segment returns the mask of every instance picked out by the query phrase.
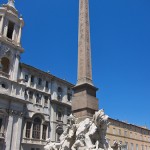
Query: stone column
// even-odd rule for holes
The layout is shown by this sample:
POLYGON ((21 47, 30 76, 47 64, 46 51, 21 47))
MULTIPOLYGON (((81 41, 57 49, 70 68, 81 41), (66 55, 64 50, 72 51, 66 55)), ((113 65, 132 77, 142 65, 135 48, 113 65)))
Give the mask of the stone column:
POLYGON ((33 122, 31 122, 31 126, 30 135, 30 139, 32 139, 33 126, 33 122))
POLYGON ((12 114, 9 116, 7 129, 6 138, 6 142, 5 140, 6 144, 6 150, 10 150, 11 146, 12 133, 13 123, 13 118, 12 114))
POLYGON ((20 44, 22 32, 22 25, 20 25, 18 37, 17 42, 19 46, 20 44))
POLYGON ((6 38, 7 37, 8 25, 8 20, 4 20, 4 27, 3 34, 6 38))
POLYGON ((13 80, 16 81, 17 81, 18 77, 19 66, 20 56, 19 54, 16 54, 15 63, 13 73, 13 80))
POLYGON ((12 36, 12 40, 16 42, 17 30, 17 25, 15 24, 12 36))
POLYGON ((3 31, 4 17, 4 14, 1 19, 0 26, 0 35, 4 34, 2 33, 3 31))
POLYGON ((40 140, 42 140, 43 127, 43 124, 41 124, 40 135, 40 140))
POLYGON ((29 83, 27 83, 29 87, 31 84, 31 75, 28 75, 28 79, 29 77, 28 82, 29 83))
POLYGON ((67 108, 65 108, 64 115, 64 122, 66 125, 67 121, 67 108))
POLYGON ((11 149, 11 150, 19 150, 17 149, 16 149, 17 143, 18 138, 17 140, 18 132, 18 127, 19 129, 18 124, 18 116, 14 115, 16 116, 13 116, 14 120, 13 118, 13 125, 12 136, 11 149))
POLYGON ((18 130, 17 136, 16 145, 16 149, 14 150, 20 150, 21 144, 21 142, 22 138, 21 140, 22 132, 23 132, 22 129, 22 116, 19 116, 18 121, 18 128, 17 132, 18 130))

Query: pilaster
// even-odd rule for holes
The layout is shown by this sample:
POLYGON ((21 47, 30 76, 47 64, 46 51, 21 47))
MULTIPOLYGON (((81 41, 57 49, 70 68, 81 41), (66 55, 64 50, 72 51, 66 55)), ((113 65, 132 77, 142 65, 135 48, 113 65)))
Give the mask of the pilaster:
POLYGON ((13 116, 11 115, 9 115, 8 124, 6 138, 6 150, 10 150, 11 146, 12 135, 13 121, 13 116))

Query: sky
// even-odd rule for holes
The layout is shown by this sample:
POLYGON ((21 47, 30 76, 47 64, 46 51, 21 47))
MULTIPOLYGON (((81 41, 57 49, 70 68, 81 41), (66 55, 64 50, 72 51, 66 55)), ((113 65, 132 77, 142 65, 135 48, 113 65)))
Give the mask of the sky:
MULTIPOLYGON (((103 108, 110 117, 133 124, 150 127, 150 57, 150 0, 90 0, 90 10, 91 44, 92 56, 93 78, 94 85, 100 89, 97 93, 97 97, 99 100, 99 109, 103 108)), ((24 17, 25 24, 22 35, 22 45, 25 50, 21 57, 21 61, 44 71, 49 71, 53 74, 74 84, 76 84, 77 76, 77 62, 78 40, 78 0, 16 0, 15 5, 19 12, 24 17)), ((6 3, 8 0, 1 0, 1 3, 6 3)))

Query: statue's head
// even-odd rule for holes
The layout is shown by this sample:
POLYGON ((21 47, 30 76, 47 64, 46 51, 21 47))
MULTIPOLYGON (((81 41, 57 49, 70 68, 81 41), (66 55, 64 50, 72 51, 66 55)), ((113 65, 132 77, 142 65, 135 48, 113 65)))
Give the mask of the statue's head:
POLYGON ((67 119, 70 124, 75 124, 76 120, 76 118, 71 114, 67 119))
POLYGON ((94 113, 96 114, 93 116, 93 122, 94 122, 96 126, 99 126, 102 125, 100 126, 108 124, 108 117, 109 119, 108 115, 105 114, 103 109, 100 110, 94 113))

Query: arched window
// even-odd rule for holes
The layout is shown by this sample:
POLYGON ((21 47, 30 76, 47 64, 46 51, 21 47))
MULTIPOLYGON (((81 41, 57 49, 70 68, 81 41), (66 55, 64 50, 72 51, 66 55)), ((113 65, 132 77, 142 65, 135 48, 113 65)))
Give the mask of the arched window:
POLYGON ((62 88, 60 87, 59 86, 57 90, 58 96, 58 100, 62 100, 62 88))
POLYGON ((34 119, 33 128, 32 137, 35 139, 40 139, 41 123, 41 119, 40 118, 36 118, 34 119))
POLYGON ((8 74, 9 73, 9 69, 10 63, 9 59, 5 57, 4 56, 1 60, 2 67, 2 71, 8 74))

